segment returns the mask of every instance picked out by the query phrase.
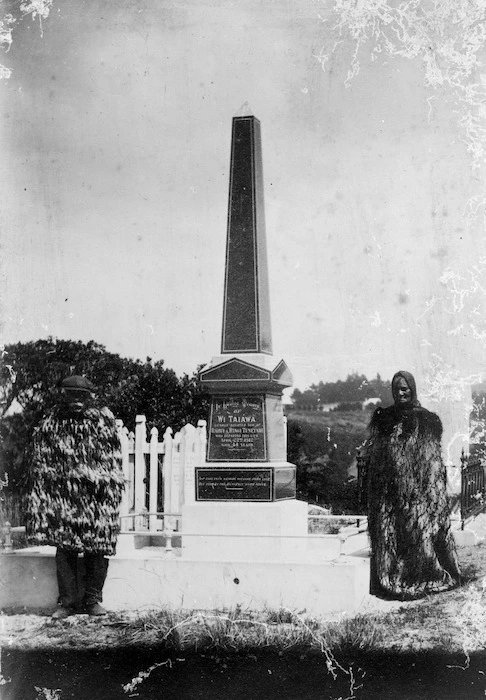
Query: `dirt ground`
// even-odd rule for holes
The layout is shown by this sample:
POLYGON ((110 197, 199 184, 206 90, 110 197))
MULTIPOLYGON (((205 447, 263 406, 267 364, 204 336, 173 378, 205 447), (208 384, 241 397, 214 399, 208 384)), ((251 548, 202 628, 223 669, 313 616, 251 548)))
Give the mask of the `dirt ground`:
MULTIPOLYGON (((485 648, 486 640, 486 543, 458 548, 461 569, 469 580, 459 588, 418 601, 409 602, 385 601, 371 598, 359 614, 362 623, 372 631, 380 649, 394 651, 460 650, 466 648, 470 652, 485 648)), ((154 645, 159 638, 160 631, 149 624, 140 626, 136 637, 127 634, 130 624, 141 616, 135 612, 119 613, 109 613, 105 618, 93 618, 86 615, 76 615, 62 621, 55 621, 50 618, 49 611, 41 611, 37 614, 14 612, 1 614, 0 623, 0 647, 5 650, 12 649, 90 649, 115 648, 130 645, 154 645)))

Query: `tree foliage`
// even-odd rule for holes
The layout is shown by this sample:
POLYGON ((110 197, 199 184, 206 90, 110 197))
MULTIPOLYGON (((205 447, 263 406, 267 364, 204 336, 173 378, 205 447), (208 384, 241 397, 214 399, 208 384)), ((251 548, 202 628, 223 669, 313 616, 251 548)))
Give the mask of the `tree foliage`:
POLYGON ((8 473, 10 486, 14 488, 21 482, 25 469, 25 449, 30 441, 33 429, 45 411, 53 405, 57 398, 59 385, 63 378, 72 374, 81 374, 91 380, 97 389, 97 395, 130 430, 134 430, 136 414, 145 414, 149 429, 156 426, 161 433, 169 426, 177 430, 187 423, 197 424, 197 420, 208 417, 208 401, 197 381, 197 374, 178 377, 173 370, 166 368, 163 361, 154 362, 149 358, 144 361, 123 358, 95 342, 48 339, 9 345, 3 349, 3 360, 0 369, 0 456, 2 473, 8 473), (8 409, 16 405, 18 411, 10 415, 8 409))

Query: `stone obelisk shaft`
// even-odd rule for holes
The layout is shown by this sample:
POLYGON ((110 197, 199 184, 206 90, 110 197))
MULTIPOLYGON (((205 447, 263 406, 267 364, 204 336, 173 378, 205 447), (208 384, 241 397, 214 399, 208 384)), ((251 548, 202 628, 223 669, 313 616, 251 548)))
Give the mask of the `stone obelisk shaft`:
POLYGON ((260 122, 253 116, 233 117, 230 175, 223 318, 221 354, 248 353, 259 353, 272 354, 270 311, 263 187, 263 173, 260 122))

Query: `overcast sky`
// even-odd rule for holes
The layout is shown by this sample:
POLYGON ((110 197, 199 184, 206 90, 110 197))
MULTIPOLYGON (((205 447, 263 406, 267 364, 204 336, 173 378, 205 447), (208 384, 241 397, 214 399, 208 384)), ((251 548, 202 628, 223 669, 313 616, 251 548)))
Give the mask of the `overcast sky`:
POLYGON ((94 340, 124 356, 161 359, 178 373, 191 372, 220 351, 231 119, 246 100, 261 123, 274 354, 288 362, 297 387, 344 377, 352 371, 389 378, 399 368, 419 373, 454 370, 464 376, 483 371, 484 298, 480 282, 485 254, 479 220, 465 221, 467 199, 485 187, 482 175, 474 172, 457 127, 458 116, 444 95, 425 91, 420 63, 394 58, 370 62, 365 49, 359 75, 345 87, 351 47, 340 46, 323 71, 316 56, 330 45, 323 3, 312 0, 294 2, 191 0, 56 0, 41 33, 39 23, 25 17, 14 29, 12 48, 0 61, 12 68, 12 76, 1 85, 1 221, 4 264, 2 275, 4 343, 33 340, 50 335, 64 339, 94 340))

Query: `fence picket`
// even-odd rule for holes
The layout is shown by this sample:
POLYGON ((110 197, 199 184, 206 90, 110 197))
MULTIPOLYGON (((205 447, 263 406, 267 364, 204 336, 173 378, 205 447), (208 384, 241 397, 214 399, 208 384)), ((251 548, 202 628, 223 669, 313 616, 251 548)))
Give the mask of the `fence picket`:
POLYGON ((172 448, 172 488, 170 510, 169 512, 180 512, 180 484, 182 477, 182 470, 183 466, 181 462, 181 433, 177 432, 173 437, 172 448))
POLYGON ((129 461, 128 466, 129 479, 128 492, 128 497, 129 511, 133 512, 135 509, 135 435, 133 431, 130 431, 128 435, 128 457, 129 461))
POLYGON ((158 477, 158 429, 154 426, 151 431, 150 450, 149 473, 149 510, 150 514, 149 519, 149 527, 150 531, 156 531, 157 529, 158 519, 156 513, 158 509, 158 486, 159 482, 158 477))
POLYGON ((117 420, 116 422, 121 448, 122 465, 123 473, 126 482, 126 486, 123 492, 122 499, 120 506, 120 515, 123 516, 128 515, 130 508, 130 501, 129 486, 130 482, 129 461, 129 438, 128 431, 121 420, 117 420))
POLYGON ((142 415, 136 415, 135 438, 135 483, 134 504, 135 512, 140 513, 146 510, 146 471, 145 454, 148 452, 146 438, 146 418, 142 415))
POLYGON ((164 512, 172 512, 173 473, 172 453, 173 445, 173 431, 170 427, 165 430, 163 442, 164 450, 163 475, 163 508, 164 512))
POLYGON ((183 466, 183 481, 180 485, 180 502, 182 506, 185 502, 192 503, 194 500, 194 489, 195 447, 197 431, 194 426, 188 424, 183 427, 181 434, 181 438, 183 466))

